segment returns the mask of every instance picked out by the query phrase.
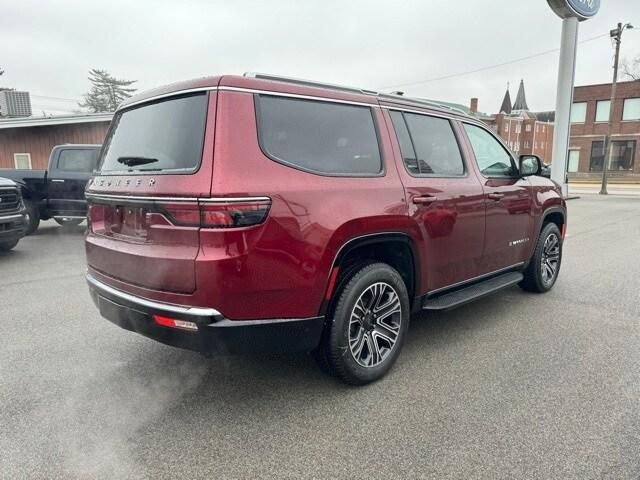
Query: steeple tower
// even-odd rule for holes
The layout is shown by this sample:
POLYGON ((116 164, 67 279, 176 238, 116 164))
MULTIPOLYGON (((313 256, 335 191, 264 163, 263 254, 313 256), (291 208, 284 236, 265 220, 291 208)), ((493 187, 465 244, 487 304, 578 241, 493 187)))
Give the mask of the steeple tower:
POLYGON ((500 113, 510 114, 512 109, 511 106, 511 102, 509 90, 509 84, 507 81, 507 89, 501 106, 499 112, 500 113))
POLYGON ((523 110, 528 111, 529 109, 527 105, 525 94, 524 85, 522 78, 521 80, 515 102, 513 106, 513 110, 523 110))

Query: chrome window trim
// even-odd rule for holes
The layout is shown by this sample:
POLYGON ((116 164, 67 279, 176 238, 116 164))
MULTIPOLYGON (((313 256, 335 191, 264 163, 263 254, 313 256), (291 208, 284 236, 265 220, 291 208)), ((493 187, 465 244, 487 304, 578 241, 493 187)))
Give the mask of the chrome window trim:
POLYGON ((241 87, 222 86, 217 88, 220 91, 245 92, 254 94, 276 96, 308 100, 320 101, 345 104, 368 107, 371 108, 380 108, 379 103, 369 103, 338 99, 330 97, 325 97, 301 94, 256 89, 252 89, 241 87))
POLYGON ((213 203, 229 203, 271 201, 270 197, 263 196, 255 197, 213 197, 209 198, 195 197, 168 197, 146 196, 124 195, 103 194, 97 193, 86 192, 85 195, 88 199, 93 199, 139 201, 146 201, 151 202, 155 201, 166 202, 190 202, 213 203))

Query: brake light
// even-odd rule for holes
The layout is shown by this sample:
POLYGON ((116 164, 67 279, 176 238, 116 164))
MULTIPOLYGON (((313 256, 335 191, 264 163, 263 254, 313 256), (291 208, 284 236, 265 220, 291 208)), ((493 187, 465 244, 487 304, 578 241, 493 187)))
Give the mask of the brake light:
POLYGON ((87 214, 87 222, 89 230, 93 232, 97 229, 102 228, 105 218, 105 206, 100 204, 89 204, 87 214))
POLYGON ((226 200, 222 199, 213 201, 209 200, 201 200, 197 202, 188 202, 162 203, 158 205, 158 210, 165 215, 172 224, 180 226, 187 226, 209 228, 230 228, 256 225, 262 223, 268 214, 271 204, 271 199, 247 200, 226 200))
POLYGON ((159 325, 171 328, 176 328, 194 331, 198 330, 197 324, 193 322, 175 319, 159 315, 153 315, 153 321, 159 325))

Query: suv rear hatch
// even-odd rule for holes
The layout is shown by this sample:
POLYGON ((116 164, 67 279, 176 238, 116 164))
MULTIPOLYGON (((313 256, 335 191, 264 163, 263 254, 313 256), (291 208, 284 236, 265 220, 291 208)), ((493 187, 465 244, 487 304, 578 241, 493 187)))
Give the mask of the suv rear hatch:
POLYGON ((205 89, 187 94, 165 97, 124 108, 115 115, 101 153, 97 176, 91 180, 87 189, 89 231, 86 244, 88 267, 106 277, 142 288, 180 293, 193 293, 196 288, 195 260, 199 250, 200 211, 199 198, 210 197, 216 94, 205 89))

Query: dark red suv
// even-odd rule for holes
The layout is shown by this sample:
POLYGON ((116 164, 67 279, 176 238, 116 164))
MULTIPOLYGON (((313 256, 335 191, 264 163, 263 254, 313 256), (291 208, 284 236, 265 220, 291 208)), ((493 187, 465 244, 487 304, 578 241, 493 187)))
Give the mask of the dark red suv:
POLYGON ((544 292, 552 287, 559 272, 566 221, 565 203, 556 184, 540 175, 540 159, 525 155, 516 160, 495 134, 478 120, 451 109, 402 96, 263 75, 213 77, 171 85, 130 98, 116 113, 102 150, 99 171, 87 187, 89 230, 86 240, 90 292, 102 315, 118 325, 170 345, 210 353, 312 351, 321 365, 349 383, 363 384, 380 378, 396 360, 408 331, 410 312, 448 309, 516 283, 529 291, 544 292))

